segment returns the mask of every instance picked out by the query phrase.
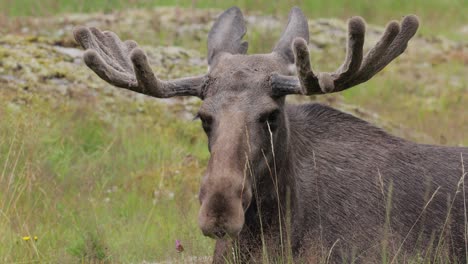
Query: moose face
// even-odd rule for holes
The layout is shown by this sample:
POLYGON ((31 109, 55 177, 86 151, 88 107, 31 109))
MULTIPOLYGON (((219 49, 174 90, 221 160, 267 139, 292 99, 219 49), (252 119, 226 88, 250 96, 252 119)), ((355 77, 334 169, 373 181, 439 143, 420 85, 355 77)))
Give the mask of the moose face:
POLYGON ((287 70, 279 59, 272 56, 254 55, 250 56, 242 55, 226 55, 221 58, 214 69, 209 73, 210 84, 206 89, 206 96, 198 114, 202 122, 203 128, 208 137, 209 147, 211 154, 206 173, 203 178, 199 196, 201 207, 199 214, 199 224, 202 231, 205 235, 216 238, 220 238, 226 236, 235 237, 242 229, 244 222, 244 212, 252 201, 252 183, 258 179, 254 178, 265 174, 268 167, 273 168, 272 142, 276 142, 278 135, 283 135, 285 118, 283 113, 284 97, 276 97, 272 95, 269 81, 269 77, 272 72, 283 72, 287 70))

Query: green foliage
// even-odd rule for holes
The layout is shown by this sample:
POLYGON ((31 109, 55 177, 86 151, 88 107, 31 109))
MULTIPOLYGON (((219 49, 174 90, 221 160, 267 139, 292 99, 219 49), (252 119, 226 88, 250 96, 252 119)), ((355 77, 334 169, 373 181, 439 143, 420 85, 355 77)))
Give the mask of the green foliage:
POLYGON ((304 12, 311 18, 326 17, 337 17, 346 18, 357 15, 365 17, 370 23, 383 24, 392 19, 397 19, 406 14, 413 13, 419 15, 426 27, 423 31, 429 33, 437 32, 452 35, 464 22, 462 18, 468 13, 468 6, 465 0, 418 0, 412 1, 396 0, 382 0, 377 2, 370 0, 349 0, 315 1, 283 0, 273 2, 265 0, 220 1, 212 0, 135 0, 131 1, 121 0, 100 0, 96 1, 86 0, 75 1, 67 0, 44 0, 40 2, 29 0, 0 1, 0 9, 8 16, 35 16, 40 15, 45 16, 60 13, 94 12, 99 11, 108 12, 121 9, 136 8, 148 8, 160 6, 176 6, 200 8, 217 8, 224 9, 234 5, 238 6, 244 10, 253 11, 259 11, 276 15, 285 16, 285 11, 296 5, 301 7, 304 12))
POLYGON ((90 232, 87 232, 77 239, 74 244, 70 246, 68 250, 71 255, 76 257, 83 262, 89 263, 98 262, 103 263, 107 261, 108 259, 106 252, 107 247, 105 245, 102 237, 98 234, 90 232))
MULTIPOLYGON (((52 105, 40 99, 26 107, 14 110, 1 105, 0 143, 0 263, 31 261, 65 263, 72 261, 88 262, 136 262, 146 260, 174 258, 179 259, 186 255, 209 255, 212 251, 212 242, 199 234, 195 217, 198 207, 197 192, 198 183, 207 154, 205 137, 198 128, 198 122, 187 123, 176 118, 157 105, 142 105, 147 114, 136 114, 122 109, 107 120, 93 111, 96 106, 52 105), (176 239, 182 240, 187 253, 177 254, 173 244, 176 239), (23 241, 22 236, 38 236, 38 241, 23 241)), ((133 108, 130 103, 118 107, 133 108)))

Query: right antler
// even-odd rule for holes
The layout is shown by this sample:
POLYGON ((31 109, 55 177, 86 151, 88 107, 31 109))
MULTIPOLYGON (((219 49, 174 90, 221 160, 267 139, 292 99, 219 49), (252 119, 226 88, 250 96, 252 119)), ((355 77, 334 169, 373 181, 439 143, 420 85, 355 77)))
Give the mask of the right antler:
POLYGON ((398 22, 393 21, 388 24, 384 33, 379 41, 366 55, 363 60, 363 50, 365 28, 365 24, 362 18, 358 17, 354 17, 348 21, 348 37, 347 52, 345 62, 333 73, 321 72, 316 75, 311 69, 309 54, 306 41, 300 38, 295 39, 293 45, 296 66, 298 77, 275 75, 272 76, 271 83, 274 94, 278 95, 295 94, 301 94, 306 95, 330 93, 342 91, 368 80, 382 69, 406 49, 408 41, 413 37, 417 30, 419 24, 416 15, 405 16, 401 24, 401 30, 398 22))
POLYGON ((167 81, 159 80, 154 74, 148 63, 145 53, 139 48, 135 41, 129 40, 122 42, 115 33, 108 31, 102 32, 95 28, 78 27, 74 31, 74 35, 76 40, 86 51, 83 58, 88 67, 92 69, 99 77, 111 84, 118 87, 125 88, 140 93, 160 98, 166 98, 176 96, 195 96, 202 97, 202 89, 206 82, 206 76, 200 76, 183 78, 167 81))

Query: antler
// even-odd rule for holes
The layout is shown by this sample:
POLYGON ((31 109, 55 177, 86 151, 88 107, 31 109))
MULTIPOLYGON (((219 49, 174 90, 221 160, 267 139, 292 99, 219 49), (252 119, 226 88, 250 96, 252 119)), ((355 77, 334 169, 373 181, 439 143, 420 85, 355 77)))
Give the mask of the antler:
POLYGON ((125 88, 140 93, 160 98, 167 98, 175 96, 195 96, 202 97, 202 88, 206 81, 206 76, 200 76, 183 78, 167 81, 162 81, 156 77, 148 63, 148 60, 144 52, 139 48, 135 41, 129 40, 122 42, 115 33, 108 31, 102 32, 95 28, 78 27, 74 31, 74 36, 76 40, 86 51, 83 58, 88 67, 92 69, 99 77, 111 84, 118 87, 125 88))
POLYGON ((293 43, 293 47, 298 77, 290 76, 284 76, 276 74, 271 77, 271 83, 274 94, 280 96, 288 94, 301 94, 306 95, 332 93, 342 91, 368 80, 382 69, 406 49, 408 41, 413 37, 417 30, 419 23, 417 17, 413 15, 409 15, 404 18, 401 24, 401 30, 399 24, 395 21, 390 22, 387 26, 385 31, 378 43, 367 53, 363 60, 363 50, 365 27, 365 23, 363 19, 359 17, 354 17, 349 20, 348 25, 348 37, 346 58, 344 62, 336 71, 331 73, 325 72, 321 72, 316 75, 311 69, 309 54, 306 41, 300 38, 296 38, 293 43))

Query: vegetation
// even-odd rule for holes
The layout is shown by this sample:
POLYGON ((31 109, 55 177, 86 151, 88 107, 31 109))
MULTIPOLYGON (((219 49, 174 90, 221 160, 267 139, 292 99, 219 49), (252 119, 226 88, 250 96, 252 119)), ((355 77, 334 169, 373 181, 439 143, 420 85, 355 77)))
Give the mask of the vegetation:
MULTIPOLYGON (((235 1, 147 1, 143 0, 69 1, 48 0, 37 2, 28 0, 0 1, 0 26, 0 93, 0 263, 134 262, 172 260, 183 262, 204 262, 191 257, 212 255, 213 241, 202 236, 197 226, 199 181, 208 158, 205 137, 198 121, 190 121, 199 102, 188 100, 155 100, 112 88, 100 81, 75 58, 57 51, 55 46, 76 47, 70 36, 70 26, 91 21, 145 45, 156 71, 163 77, 176 77, 203 72, 206 34, 212 20, 219 10, 149 9, 161 5, 176 5, 201 8, 211 7, 222 8, 232 5, 235 1), (59 13, 94 12, 103 10, 107 16, 96 15, 45 17, 59 13), (194 24, 201 26, 183 34, 176 30, 194 24), (179 254, 175 247, 175 240, 179 240, 185 250, 179 254), (187 48, 154 48, 161 45, 187 48), (22 16, 45 16, 38 20, 22 16), (148 9, 127 11, 127 7, 148 9), (124 10, 120 16, 113 11, 117 9, 124 10)), ((313 98, 290 98, 296 102, 317 100, 351 112, 384 127, 393 133, 419 142, 458 145, 468 145, 468 115, 466 109, 468 99, 468 87, 466 43, 438 37, 439 33, 457 40, 463 37, 459 30, 466 22, 461 19, 468 9, 463 0, 445 1, 382 1, 377 8, 374 1, 308 1, 306 5, 296 1, 281 1, 275 6, 270 1, 256 0, 236 3, 250 14, 277 14, 282 22, 266 17, 258 17, 259 21, 271 21, 270 29, 250 23, 247 38, 251 45, 250 52, 268 52, 281 32, 289 6, 298 5, 312 18, 333 16, 343 18, 359 14, 369 22, 383 26, 385 22, 407 13, 417 13, 422 19, 422 33, 410 44, 409 51, 371 81, 340 94, 313 98)), ((328 19, 310 24, 314 39, 311 52, 313 65, 321 70, 331 70, 338 66, 344 55, 345 23, 341 20, 328 19)), ((376 38, 379 28, 373 28, 369 34, 371 40, 376 38)))
POLYGON ((464 23, 463 18, 468 11, 468 6, 465 0, 418 0, 412 1, 396 0, 382 0, 377 3, 371 0, 361 0, 357 1, 349 0, 315 1, 283 0, 273 2, 265 0, 220 1, 212 0, 134 0, 130 1, 122 0, 100 0, 96 1, 86 0, 75 1, 65 0, 45 0, 40 2, 28 0, 5 0, 0 3, 0 9, 8 16, 35 16, 40 15, 45 16, 65 12, 69 13, 102 11, 107 12, 131 8, 150 8, 158 6, 171 6, 176 5, 184 7, 203 8, 216 8, 225 9, 235 4, 244 10, 255 11, 277 15, 284 16, 285 10, 289 10, 294 5, 300 6, 307 15, 312 18, 327 17, 340 17, 345 19, 351 16, 360 15, 366 18, 370 23, 383 24, 392 19, 398 18, 405 14, 414 13, 421 17, 426 27, 423 31, 430 33, 437 32, 454 36, 458 28, 464 23))
POLYGON ((30 98, 34 101, 20 113, 5 106, 0 108, 2 119, 0 126, 0 183, 0 259, 2 263, 32 261, 69 263, 72 259, 86 261, 134 262, 170 258, 182 259, 184 255, 207 255, 211 250, 211 242, 198 233, 195 216, 198 209, 197 190, 202 167, 207 158, 205 141, 198 129, 198 124, 183 122, 159 106, 144 104, 138 106, 144 114, 126 113, 130 109, 136 108, 133 104, 120 105, 119 115, 112 115, 109 121, 105 121, 92 110, 96 105, 58 104, 53 105, 30 98), (187 252, 178 256, 174 248, 176 238, 183 242, 187 252), (37 236, 37 240, 23 240, 25 236, 37 236))

